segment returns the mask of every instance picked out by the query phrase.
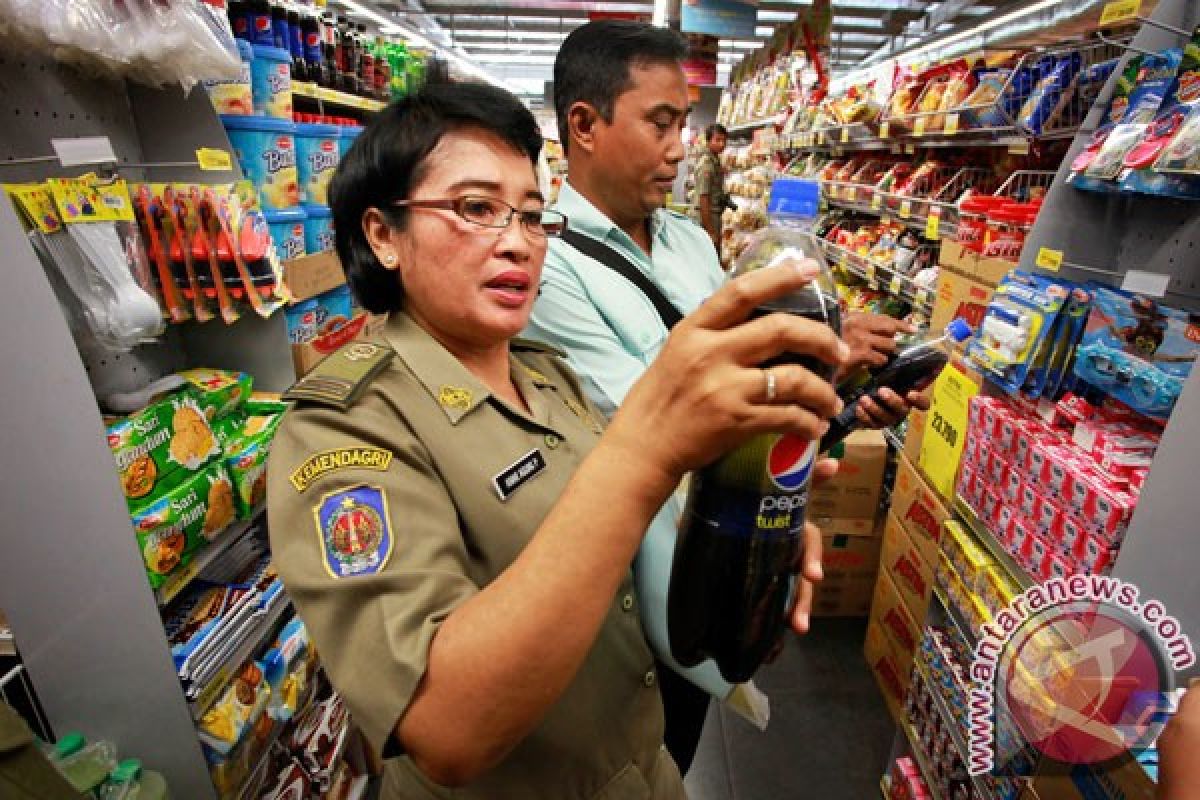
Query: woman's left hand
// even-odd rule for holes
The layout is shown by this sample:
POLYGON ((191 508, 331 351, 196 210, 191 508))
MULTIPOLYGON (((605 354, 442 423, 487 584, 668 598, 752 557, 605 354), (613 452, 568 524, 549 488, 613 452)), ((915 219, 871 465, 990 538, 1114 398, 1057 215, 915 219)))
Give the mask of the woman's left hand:
POLYGON ((856 416, 860 424, 866 428, 883 428, 895 425, 905 418, 912 408, 928 410, 930 403, 928 391, 911 391, 903 398, 890 388, 882 388, 877 392, 878 400, 864 395, 857 404, 856 416))
MULTIPOLYGON (((809 631, 811 609, 815 586, 823 580, 822 556, 823 552, 822 534, 818 526, 811 522, 805 522, 804 543, 799 571, 801 578, 796 601, 791 614, 791 627, 798 634, 804 634, 809 631)), ((818 461, 815 469, 812 488, 831 479, 838 472, 838 460, 825 458, 818 461)))

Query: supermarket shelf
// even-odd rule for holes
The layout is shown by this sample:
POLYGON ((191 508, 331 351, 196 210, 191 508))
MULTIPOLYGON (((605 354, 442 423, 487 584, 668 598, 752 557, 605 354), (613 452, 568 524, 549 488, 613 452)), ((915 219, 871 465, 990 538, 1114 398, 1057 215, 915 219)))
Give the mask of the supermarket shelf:
POLYGON ((933 779, 933 773, 925 753, 917 736, 910 723, 906 719, 900 721, 899 725, 908 741, 910 751, 914 761, 916 762, 927 787, 932 800, 943 800, 942 795, 938 786, 933 779))
MULTIPOLYGON (((928 239, 926 233, 929 229, 928 215, 902 215, 876 204, 867 204, 851 201, 826 193, 825 200, 832 206, 859 213, 882 218, 891 218, 899 221, 923 238, 928 239)), ((937 241, 947 238, 953 238, 957 229, 957 224, 944 213, 939 219, 937 241)))
POLYGON ((1023 590, 1035 585, 1036 581, 1019 565, 983 523, 965 499, 956 495, 954 502, 954 510, 960 521, 973 531, 980 542, 996 560, 998 564, 1003 566, 1017 585, 1023 590))
POLYGON ((946 614, 947 618, 973 652, 978 640, 978 636, 969 623, 961 614, 957 607, 949 599, 940 585, 935 585, 933 591, 946 614))
POLYGON ((188 705, 194 719, 198 721, 220 696, 229 683, 246 661, 263 647, 281 619, 293 607, 289 597, 276 602, 275 607, 267 612, 261 620, 256 634, 246 637, 245 641, 234 650, 214 676, 197 696, 195 700, 189 701, 188 705))
POLYGON ((865 281, 907 301, 927 315, 931 314, 933 291, 917 285, 911 278, 896 272, 889 267, 877 264, 868 259, 829 241, 822 241, 828 262, 839 265, 865 281))
POLYGON ((882 434, 887 444, 897 452, 901 452, 903 449, 903 442, 891 428, 885 427, 880 430, 882 430, 882 434))
POLYGON ((326 104, 375 113, 386 107, 385 102, 357 96, 324 87, 320 87, 313 83, 293 82, 292 87, 293 98, 298 97, 304 97, 318 100, 326 104))
POLYGON ((265 508, 264 503, 254 508, 248 520, 238 521, 230 525, 203 549, 196 553, 191 562, 184 568, 170 577, 166 582, 155 591, 156 599, 160 607, 166 606, 181 594, 202 572, 208 566, 224 553, 252 527, 257 523, 265 508))
POLYGON ((16 656, 15 642, 11 631, 6 630, 0 633, 0 656, 16 656))
MULTIPOLYGON (((956 718, 951 712, 942 696, 935 685, 922 660, 918 658, 913 661, 920 680, 924 681, 928 693, 933 697, 937 710, 950 734, 954 746, 964 763, 968 763, 969 750, 963 738, 963 731, 956 718)), ((972 776, 971 780, 974 785, 979 796, 986 799, 996 800, 996 795, 990 786, 980 780, 979 776, 972 776)))
POLYGON ((767 118, 734 125, 727 125, 727 130, 730 135, 742 133, 752 132, 761 128, 775 125, 782 121, 785 116, 784 112, 767 118))
POLYGON ((1067 130, 1033 140, 1016 132, 998 135, 986 130, 966 129, 951 135, 941 132, 918 136, 910 133, 893 133, 883 139, 877 136, 847 139, 822 131, 788 134, 778 137, 774 142, 776 149, 850 152, 869 151, 914 152, 919 148, 1005 148, 1013 152, 1029 152, 1033 142, 1072 137, 1078 129, 1067 130))

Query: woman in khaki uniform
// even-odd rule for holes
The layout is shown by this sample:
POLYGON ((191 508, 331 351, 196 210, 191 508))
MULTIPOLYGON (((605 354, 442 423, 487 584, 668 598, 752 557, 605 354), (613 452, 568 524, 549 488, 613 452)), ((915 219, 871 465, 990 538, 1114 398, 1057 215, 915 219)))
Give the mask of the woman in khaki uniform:
MULTIPOLYGON (((761 271, 734 282, 675 329, 657 362, 635 386, 604 434, 578 382, 552 349, 513 338, 526 324, 537 290, 547 237, 561 231, 565 220, 544 208, 534 170, 541 142, 533 116, 511 95, 489 86, 434 86, 390 106, 349 151, 331 186, 338 252, 358 301, 372 312, 393 312, 379 341, 348 345, 289 391, 296 402, 275 439, 269 473, 268 503, 274 561, 333 681, 374 750, 386 759, 383 798, 420 798, 682 798, 682 780, 662 745, 662 713, 653 661, 640 627, 629 566, 650 520, 683 475, 755 433, 786 430, 817 437, 840 404, 830 386, 799 366, 772 366, 770 380, 756 365, 786 350, 840 363, 846 348, 827 327, 781 314, 745 323, 753 308, 811 278, 810 266, 761 271)), ((820 537, 813 528, 806 535, 805 578, 820 579, 820 537)))

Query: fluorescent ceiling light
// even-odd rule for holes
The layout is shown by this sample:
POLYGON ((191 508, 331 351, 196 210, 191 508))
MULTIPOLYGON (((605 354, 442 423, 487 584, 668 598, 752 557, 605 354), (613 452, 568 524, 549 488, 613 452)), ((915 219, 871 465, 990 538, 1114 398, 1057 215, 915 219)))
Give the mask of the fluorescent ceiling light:
POLYGON ((763 11, 759 10, 757 17, 757 22, 790 22, 796 18, 796 12, 768 11, 763 11))
POLYGON ((462 37, 476 39, 498 39, 502 40, 515 39, 529 39, 560 40, 566 36, 567 32, 541 31, 495 30, 470 29, 472 30, 459 30, 447 31, 456 39, 462 37))
POLYGON ((524 55, 516 53, 502 53, 498 54, 479 54, 477 58, 482 64, 519 64, 552 66, 555 60, 554 56, 524 55))
POLYGON ((979 36, 993 29, 1000 27, 1058 4, 1061 0, 1041 0, 1030 5, 1008 13, 980 23, 971 28, 901 53, 901 57, 908 58, 937 49, 946 47, 952 44, 975 36, 979 36))
POLYGON ((549 43, 492 42, 461 42, 462 46, 473 56, 488 51, 521 52, 542 52, 557 53, 560 48, 559 44, 549 43))

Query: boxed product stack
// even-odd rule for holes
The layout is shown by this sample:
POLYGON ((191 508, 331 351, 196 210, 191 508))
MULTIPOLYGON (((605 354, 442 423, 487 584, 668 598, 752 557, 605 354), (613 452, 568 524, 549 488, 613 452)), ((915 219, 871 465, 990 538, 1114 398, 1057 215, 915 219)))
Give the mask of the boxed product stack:
POLYGON ((930 800, 932 797, 916 763, 911 757, 903 756, 895 760, 892 765, 885 785, 887 790, 885 796, 886 800, 930 800))
POLYGON ((893 703, 900 703, 903 697, 914 653, 921 637, 921 629, 932 594, 934 573, 942 523, 949 515, 945 505, 906 456, 900 453, 890 509, 885 523, 879 574, 873 595, 866 647, 868 660, 893 703), (901 679, 889 687, 886 675, 898 675, 901 679))
POLYGON ((1070 395, 1058 403, 1055 421, 1074 428, 1052 426, 1018 403, 1002 398, 978 397, 973 400, 957 491, 996 538, 1032 578, 1041 580, 1074 574, 1105 572, 1120 546, 1161 435, 1159 429, 1131 412, 1093 407, 1070 395))
POLYGON ((879 431, 859 431, 850 435, 843 443, 844 450, 839 462, 839 472, 832 480, 811 490, 809 502, 810 516, 822 529, 824 579, 814 593, 812 610, 815 616, 862 616, 868 612, 878 566, 881 541, 877 518, 887 457, 886 444, 879 431))

